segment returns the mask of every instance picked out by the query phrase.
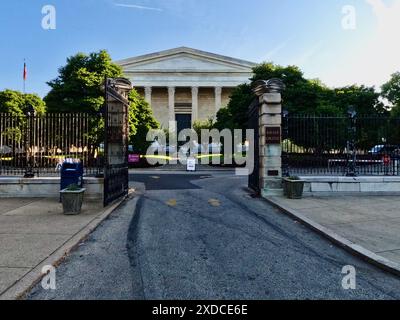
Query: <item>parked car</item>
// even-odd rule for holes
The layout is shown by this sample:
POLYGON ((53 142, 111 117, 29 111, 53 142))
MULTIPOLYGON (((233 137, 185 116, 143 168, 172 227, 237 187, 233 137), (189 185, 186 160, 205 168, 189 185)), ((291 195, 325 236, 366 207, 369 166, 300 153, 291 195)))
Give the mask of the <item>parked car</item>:
POLYGON ((177 148, 175 147, 177 146, 172 146, 168 145, 164 147, 164 152, 168 155, 170 155, 176 153, 177 148))
POLYGON ((208 148, 209 150, 209 154, 220 154, 222 151, 223 145, 220 143, 211 143, 208 148))
POLYGON ((374 155, 394 155, 398 154, 400 149, 400 145, 375 145, 369 152, 369 154, 374 155))
POLYGON ((9 148, 11 147, 5 145, 1 145, 0 148, 0 154, 8 154, 12 153, 12 148, 9 148))
POLYGON ((201 155, 203 152, 204 147, 195 141, 193 141, 191 147, 190 146, 186 144, 179 147, 178 146, 179 153, 188 155, 189 157, 189 153, 190 151, 191 155, 201 155))
POLYGON ((158 151, 162 150, 163 152, 164 148, 158 141, 154 141, 150 146, 148 150, 150 151, 148 152, 151 152, 155 154, 158 154, 158 151))

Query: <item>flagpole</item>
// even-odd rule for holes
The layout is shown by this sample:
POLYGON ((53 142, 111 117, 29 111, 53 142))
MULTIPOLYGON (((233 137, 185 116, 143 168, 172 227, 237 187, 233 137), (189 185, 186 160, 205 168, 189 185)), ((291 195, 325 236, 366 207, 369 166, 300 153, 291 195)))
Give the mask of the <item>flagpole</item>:
POLYGON ((23 93, 26 94, 26 60, 24 57, 24 64, 23 79, 23 93))

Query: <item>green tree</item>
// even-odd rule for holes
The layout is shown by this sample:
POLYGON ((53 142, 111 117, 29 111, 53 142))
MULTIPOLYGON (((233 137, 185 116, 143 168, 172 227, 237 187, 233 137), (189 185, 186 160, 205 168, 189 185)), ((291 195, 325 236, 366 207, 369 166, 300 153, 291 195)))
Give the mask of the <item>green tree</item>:
POLYGON ((122 68, 113 62, 109 54, 104 50, 89 54, 79 53, 68 58, 65 66, 60 67, 58 71, 59 74, 57 78, 47 83, 52 88, 44 99, 49 113, 70 113, 85 112, 94 114, 89 119, 89 129, 88 137, 91 147, 91 152, 94 153, 97 147, 104 139, 104 120, 99 113, 102 109, 105 103, 103 86, 106 77, 115 78, 123 76, 122 68))
POLYGON ((48 112, 98 112, 104 106, 104 94, 101 88, 106 77, 115 78, 123 76, 122 68, 118 65, 112 62, 110 55, 104 50, 94 53, 87 54, 80 53, 68 58, 66 65, 60 68, 58 77, 47 83, 52 89, 44 99, 48 107, 48 112))
POLYGON ((283 107, 293 114, 338 115, 345 116, 349 105, 355 106, 358 113, 363 114, 383 114, 387 111, 384 106, 379 100, 379 95, 373 87, 357 86, 355 85, 341 88, 333 89, 326 86, 318 79, 306 79, 302 71, 297 66, 288 66, 284 67, 270 63, 263 63, 258 65, 253 69, 254 75, 250 85, 244 84, 235 89, 231 95, 231 99, 227 107, 220 110, 217 116, 217 128, 244 129, 247 124, 247 112, 249 106, 255 97, 251 89, 253 83, 258 80, 267 80, 273 78, 277 78, 282 79, 286 86, 286 90, 282 93, 283 99, 283 107))
POLYGON ((390 127, 392 129, 388 138, 389 143, 394 144, 400 144, 400 72, 395 72, 397 73, 392 74, 391 79, 386 83, 382 87, 382 96, 388 100, 391 105, 390 112, 391 117, 390 122, 390 127))
POLYGON ((249 106, 255 97, 251 89, 254 82, 258 80, 267 80, 273 78, 277 78, 282 79, 286 86, 286 90, 283 94, 284 102, 284 107, 292 113, 315 113, 319 111, 324 112, 328 110, 329 89, 317 80, 309 80, 305 79, 301 70, 295 66, 290 66, 284 67, 270 63, 262 63, 253 68, 254 75, 251 79, 251 85, 244 84, 234 89, 229 103, 227 107, 220 110, 217 116, 217 128, 221 129, 225 128, 232 129, 245 129, 248 121, 247 114, 249 106), (317 109, 320 105, 321 110, 317 109))
POLYGON ((198 120, 193 123, 193 130, 196 132, 198 139, 197 143, 201 144, 205 150, 207 149, 208 145, 212 142, 210 138, 209 141, 203 141, 202 136, 202 131, 205 130, 211 131, 215 126, 215 122, 214 120, 211 116, 209 119, 205 120, 198 120))
POLYGON ((146 137, 149 130, 154 129, 160 129, 160 124, 154 117, 152 110, 150 106, 143 97, 139 95, 137 91, 133 89, 129 94, 130 108, 129 116, 130 130, 130 142, 134 147, 135 151, 144 155, 151 143, 146 141, 146 137))
MULTIPOLYGON (((329 89, 318 80, 309 80, 305 78, 303 72, 296 66, 287 66, 285 67, 271 63, 263 63, 253 68, 254 75, 251 80, 253 84, 256 80, 267 80, 273 78, 280 78, 285 84, 286 88, 283 93, 284 105, 285 109, 292 113, 318 113, 319 111, 317 107, 327 105, 326 101, 329 97, 329 89)), ((327 110, 325 106, 323 110, 327 110)))
MULTIPOLYGON (((45 98, 49 112, 87 112, 95 114, 99 114, 103 107, 105 102, 104 97, 104 92, 102 88, 106 77, 111 78, 116 78, 123 77, 122 67, 112 62, 110 55, 103 50, 96 53, 91 53, 88 55, 80 53, 68 58, 66 65, 60 68, 58 77, 47 84, 51 87, 51 90, 45 98)), ((130 104, 129 111, 130 142, 134 145, 138 152, 143 152, 147 150, 146 136, 149 129, 155 129, 159 127, 158 123, 155 119, 148 103, 133 89, 129 95, 130 104)), ((92 117, 90 120, 90 131, 89 138, 94 146, 102 142, 104 129, 104 119, 101 117, 92 117)))
POLYGON ((34 94, 24 94, 18 91, 8 90, 0 91, 0 113, 9 113, 16 116, 24 116, 27 112, 29 107, 31 106, 34 108, 36 115, 43 115, 46 111, 46 104, 38 95, 34 94))
POLYGON ((397 72, 392 75, 390 80, 382 86, 382 96, 388 100, 392 105, 393 106, 392 110, 392 114, 395 116, 399 117, 400 115, 400 72, 397 72))
POLYGON ((211 118, 202 121, 200 120, 195 121, 193 125, 193 129, 196 133, 200 140, 201 137, 202 131, 203 130, 211 130, 214 128, 215 124, 214 119, 212 118, 211 118))
POLYGON ((15 142, 20 142, 23 135, 23 128, 26 123, 26 114, 30 111, 32 106, 35 111, 35 114, 39 116, 43 115, 46 110, 46 106, 43 100, 37 94, 24 94, 18 91, 8 90, 0 91, 0 113, 6 113, 13 116, 13 122, 11 123, 7 121, 3 127, 0 126, 0 133, 5 137, 15 142))
POLYGON ((385 114, 387 110, 385 108, 384 104, 379 100, 380 94, 376 91, 374 87, 370 87, 353 85, 348 87, 337 88, 333 89, 331 96, 329 100, 330 104, 335 106, 344 113, 347 112, 348 106, 354 106, 358 114, 365 115, 381 114, 385 114))
MULTIPOLYGON (((217 116, 216 127, 221 130, 225 128, 232 129, 246 129, 248 120, 247 113, 251 102, 256 98, 251 89, 254 82, 258 80, 267 80, 273 78, 279 78, 286 84, 286 90, 282 93, 283 101, 283 107, 288 110, 290 114, 305 115, 323 115, 339 117, 335 120, 323 119, 310 125, 310 120, 305 118, 296 121, 304 121, 304 127, 307 133, 302 132, 297 135, 297 129, 291 130, 291 142, 306 149, 313 148, 320 152, 334 148, 340 149, 345 147, 347 128, 347 110, 349 106, 354 106, 358 114, 369 115, 387 115, 387 109, 380 100, 380 96, 374 87, 358 86, 356 85, 333 89, 326 86, 318 79, 306 79, 302 71, 297 66, 281 66, 270 63, 263 63, 256 66, 253 70, 254 74, 249 85, 244 84, 234 89, 228 106, 220 110, 217 116), (329 137, 338 137, 333 140, 329 137)), ((358 145, 366 146, 373 141, 379 128, 369 127, 359 132, 358 145)), ((400 74, 387 86, 392 90, 387 90, 388 96, 395 97, 396 88, 400 88, 400 74)), ((393 108, 393 114, 398 110, 400 115, 400 109, 393 108)))
POLYGON ((217 121, 215 127, 220 130, 227 129, 232 129, 230 130, 246 128, 248 119, 247 114, 249 105, 250 105, 254 98, 250 85, 246 84, 242 84, 237 87, 233 90, 227 108, 221 108, 217 114, 217 121))

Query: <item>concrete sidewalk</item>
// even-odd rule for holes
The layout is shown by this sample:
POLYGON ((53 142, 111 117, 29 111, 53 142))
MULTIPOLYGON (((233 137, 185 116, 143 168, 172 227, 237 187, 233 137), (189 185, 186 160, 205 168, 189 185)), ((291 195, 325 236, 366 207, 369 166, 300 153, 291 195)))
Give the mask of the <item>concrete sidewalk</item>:
POLYGON ((73 248, 77 243, 94 229, 116 207, 103 208, 102 201, 84 201, 82 213, 77 216, 65 216, 62 212, 62 205, 55 199, 17 199, 0 199, 0 299, 12 299, 29 287, 40 275, 40 270, 43 265, 55 263, 73 248))
POLYGON ((349 241, 344 244, 345 247, 349 243, 354 244, 354 247, 360 247, 361 254, 368 254, 368 250, 373 253, 368 259, 372 257, 379 265, 382 261, 378 257, 382 257, 400 266, 400 197, 396 196, 335 196, 333 197, 309 197, 299 200, 291 200, 284 197, 272 197, 268 200, 277 206, 303 221, 307 223, 311 221, 311 226, 328 235, 329 237, 337 235, 349 241), (319 229, 318 225, 324 227, 319 229))

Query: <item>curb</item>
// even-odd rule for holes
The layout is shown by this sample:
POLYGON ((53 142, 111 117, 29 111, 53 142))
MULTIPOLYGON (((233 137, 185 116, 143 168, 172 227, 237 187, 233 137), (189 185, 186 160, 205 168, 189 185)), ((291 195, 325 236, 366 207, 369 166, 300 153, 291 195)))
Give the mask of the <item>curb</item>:
POLYGON ((385 258, 380 256, 369 250, 339 235, 330 229, 325 227, 306 217, 302 214, 293 209, 281 204, 274 200, 267 198, 263 198, 270 204, 279 209, 289 216, 298 220, 304 225, 310 228, 318 233, 328 239, 335 244, 341 247, 350 253, 368 262, 373 265, 393 274, 400 277, 400 264, 391 261, 385 258))
POLYGON ((13 285, 0 295, 0 300, 23 300, 28 292, 36 285, 40 282, 44 275, 41 272, 43 267, 50 265, 56 267, 60 265, 74 249, 76 249, 82 242, 86 240, 91 233, 96 230, 99 225, 104 221, 130 197, 132 193, 131 194, 116 202, 106 209, 102 214, 95 218, 73 236, 65 243, 39 264, 20 279, 13 285))

